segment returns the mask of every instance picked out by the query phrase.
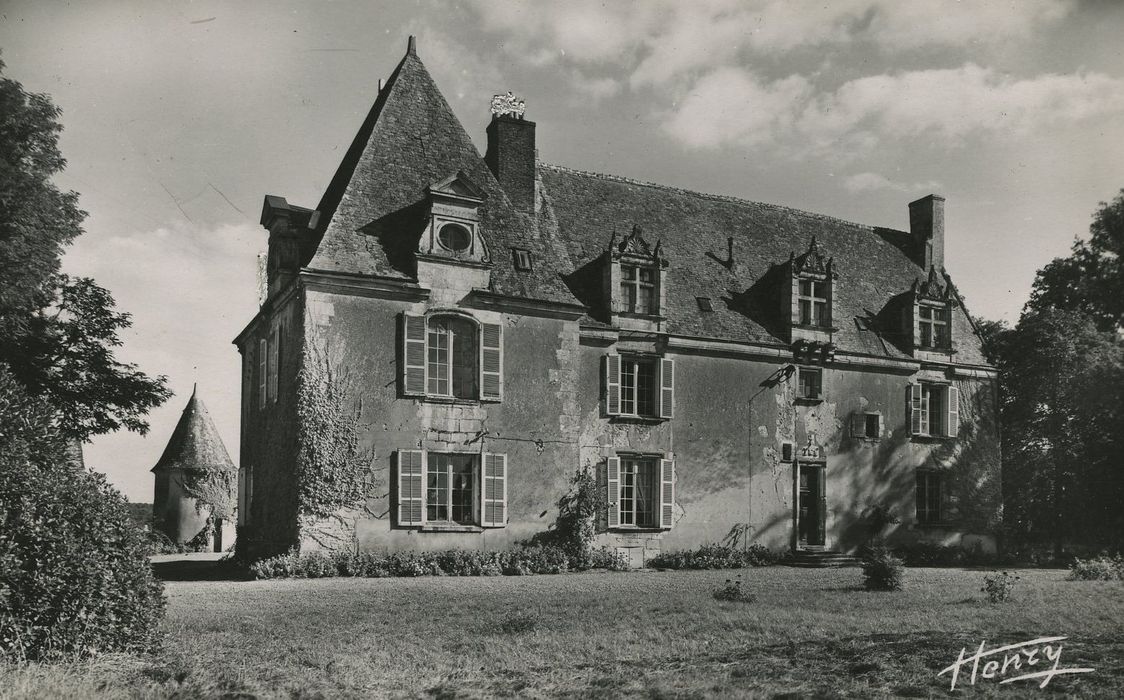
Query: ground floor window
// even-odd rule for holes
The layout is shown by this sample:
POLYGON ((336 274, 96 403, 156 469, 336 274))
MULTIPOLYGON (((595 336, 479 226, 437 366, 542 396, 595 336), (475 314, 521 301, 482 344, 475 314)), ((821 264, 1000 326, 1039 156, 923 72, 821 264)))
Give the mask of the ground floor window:
POLYGON ((942 522, 942 498, 944 486, 943 473, 933 470, 922 470, 917 472, 916 481, 916 512, 917 522, 924 524, 942 522))
POLYGON ((506 455, 493 453, 449 453, 424 450, 399 450, 397 454, 398 487, 397 492, 399 526, 449 525, 503 527, 507 520, 507 466, 506 455))
POLYGON ((673 527, 675 516, 675 462, 658 456, 640 455, 622 455, 608 458, 606 463, 607 509, 607 523, 609 528, 650 528, 667 530, 673 527))
POLYGON ((621 458, 620 505, 620 524, 642 527, 652 527, 656 526, 655 517, 656 488, 658 485, 656 459, 641 459, 621 458))

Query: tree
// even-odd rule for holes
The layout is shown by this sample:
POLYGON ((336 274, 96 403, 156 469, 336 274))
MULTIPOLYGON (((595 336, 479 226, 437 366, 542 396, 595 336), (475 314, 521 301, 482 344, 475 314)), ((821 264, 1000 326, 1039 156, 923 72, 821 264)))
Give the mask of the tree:
POLYGON ((1088 238, 1075 240, 1070 257, 1056 259, 1038 272, 1027 309, 1033 311, 1056 309, 1080 312, 1090 317, 1100 330, 1116 330, 1124 328, 1124 188, 1111 203, 1101 202, 1090 226, 1088 238))
POLYGON ((113 350, 120 345, 119 332, 130 325, 130 315, 115 311, 112 295, 88 278, 71 278, 59 273, 61 256, 66 246, 81 234, 85 213, 78 208, 78 193, 60 191, 50 179, 66 166, 58 147, 60 110, 44 95, 26 93, 18 82, 0 75, 0 338, 0 361, 32 395, 40 397, 56 409, 61 432, 68 437, 81 439, 122 428, 144 433, 147 429, 146 412, 169 398, 165 377, 148 377, 134 366, 116 361, 113 350))
POLYGON ((1012 536, 1027 542, 1052 542, 1059 556, 1066 542, 1120 548, 1124 522, 1118 505, 1124 497, 1124 473, 1117 467, 1124 440, 1124 351, 1114 332, 1099 331, 1094 320, 1081 312, 1050 309, 1026 311, 1014 330, 1001 333, 993 344, 1001 374, 1005 521, 1012 536))

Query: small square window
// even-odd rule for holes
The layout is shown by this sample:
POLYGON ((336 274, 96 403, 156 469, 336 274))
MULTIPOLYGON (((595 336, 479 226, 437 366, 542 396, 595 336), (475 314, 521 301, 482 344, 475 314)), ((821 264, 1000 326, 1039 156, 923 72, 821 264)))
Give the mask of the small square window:
POLYGON ((805 368, 801 367, 798 371, 798 394, 797 398, 807 400, 818 400, 822 399, 822 370, 815 368, 805 368))
POLYGON ((532 261, 530 251, 518 248, 513 248, 514 264, 515 269, 519 271, 532 271, 532 261))
POLYGON ((793 462, 794 447, 793 442, 782 442, 781 451, 781 462, 793 462))
POLYGON ((697 301, 700 311, 707 312, 713 312, 713 305, 711 299, 708 297, 696 297, 697 301))

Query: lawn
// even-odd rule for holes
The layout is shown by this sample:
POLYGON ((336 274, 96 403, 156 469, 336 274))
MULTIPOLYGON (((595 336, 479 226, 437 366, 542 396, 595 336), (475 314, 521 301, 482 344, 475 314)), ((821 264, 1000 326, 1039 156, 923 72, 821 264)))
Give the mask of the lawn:
POLYGON ((860 570, 771 567, 737 571, 593 573, 524 577, 169 582, 166 648, 153 659, 110 657, 90 663, 56 667, 0 668, 0 697, 273 697, 351 697, 632 696, 665 697, 794 695, 926 697, 948 693, 949 679, 935 674, 955 660, 962 647, 995 646, 1046 636, 1065 636, 1061 667, 1093 667, 1094 673, 1055 677, 1043 692, 1030 680, 999 686, 997 678, 957 687, 975 695, 1065 694, 1092 697, 1124 697, 1124 585, 1119 582, 1069 582, 1060 570, 1023 570, 1011 601, 988 605, 980 590, 985 572, 953 569, 909 569, 901 593, 875 593, 862 591, 860 570), (758 597, 754 603, 718 602, 710 594, 727 579, 739 576, 758 597))

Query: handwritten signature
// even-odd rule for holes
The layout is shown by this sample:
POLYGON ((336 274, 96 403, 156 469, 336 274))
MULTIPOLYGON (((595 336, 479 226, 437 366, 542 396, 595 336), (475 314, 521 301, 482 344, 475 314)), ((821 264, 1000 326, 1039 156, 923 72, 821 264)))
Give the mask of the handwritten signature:
POLYGON ((1059 675, 1094 672, 1093 668, 1059 668, 1063 649, 1061 642, 1067 637, 1043 637, 1028 641, 999 647, 988 650, 985 642, 981 642, 975 653, 969 656, 966 647, 962 648, 956 662, 941 671, 937 675, 951 674, 950 691, 955 689, 963 667, 971 665, 971 674, 967 685, 975 685, 978 676, 987 679, 1004 678, 998 683, 1005 684, 1021 680, 1041 679, 1039 688, 1045 688, 1052 678, 1059 675), (1005 677, 1010 672, 1024 671, 1030 671, 1017 676, 1005 677), (1052 666, 1043 670, 1036 670, 1040 663, 1044 666, 1052 662, 1052 666))

